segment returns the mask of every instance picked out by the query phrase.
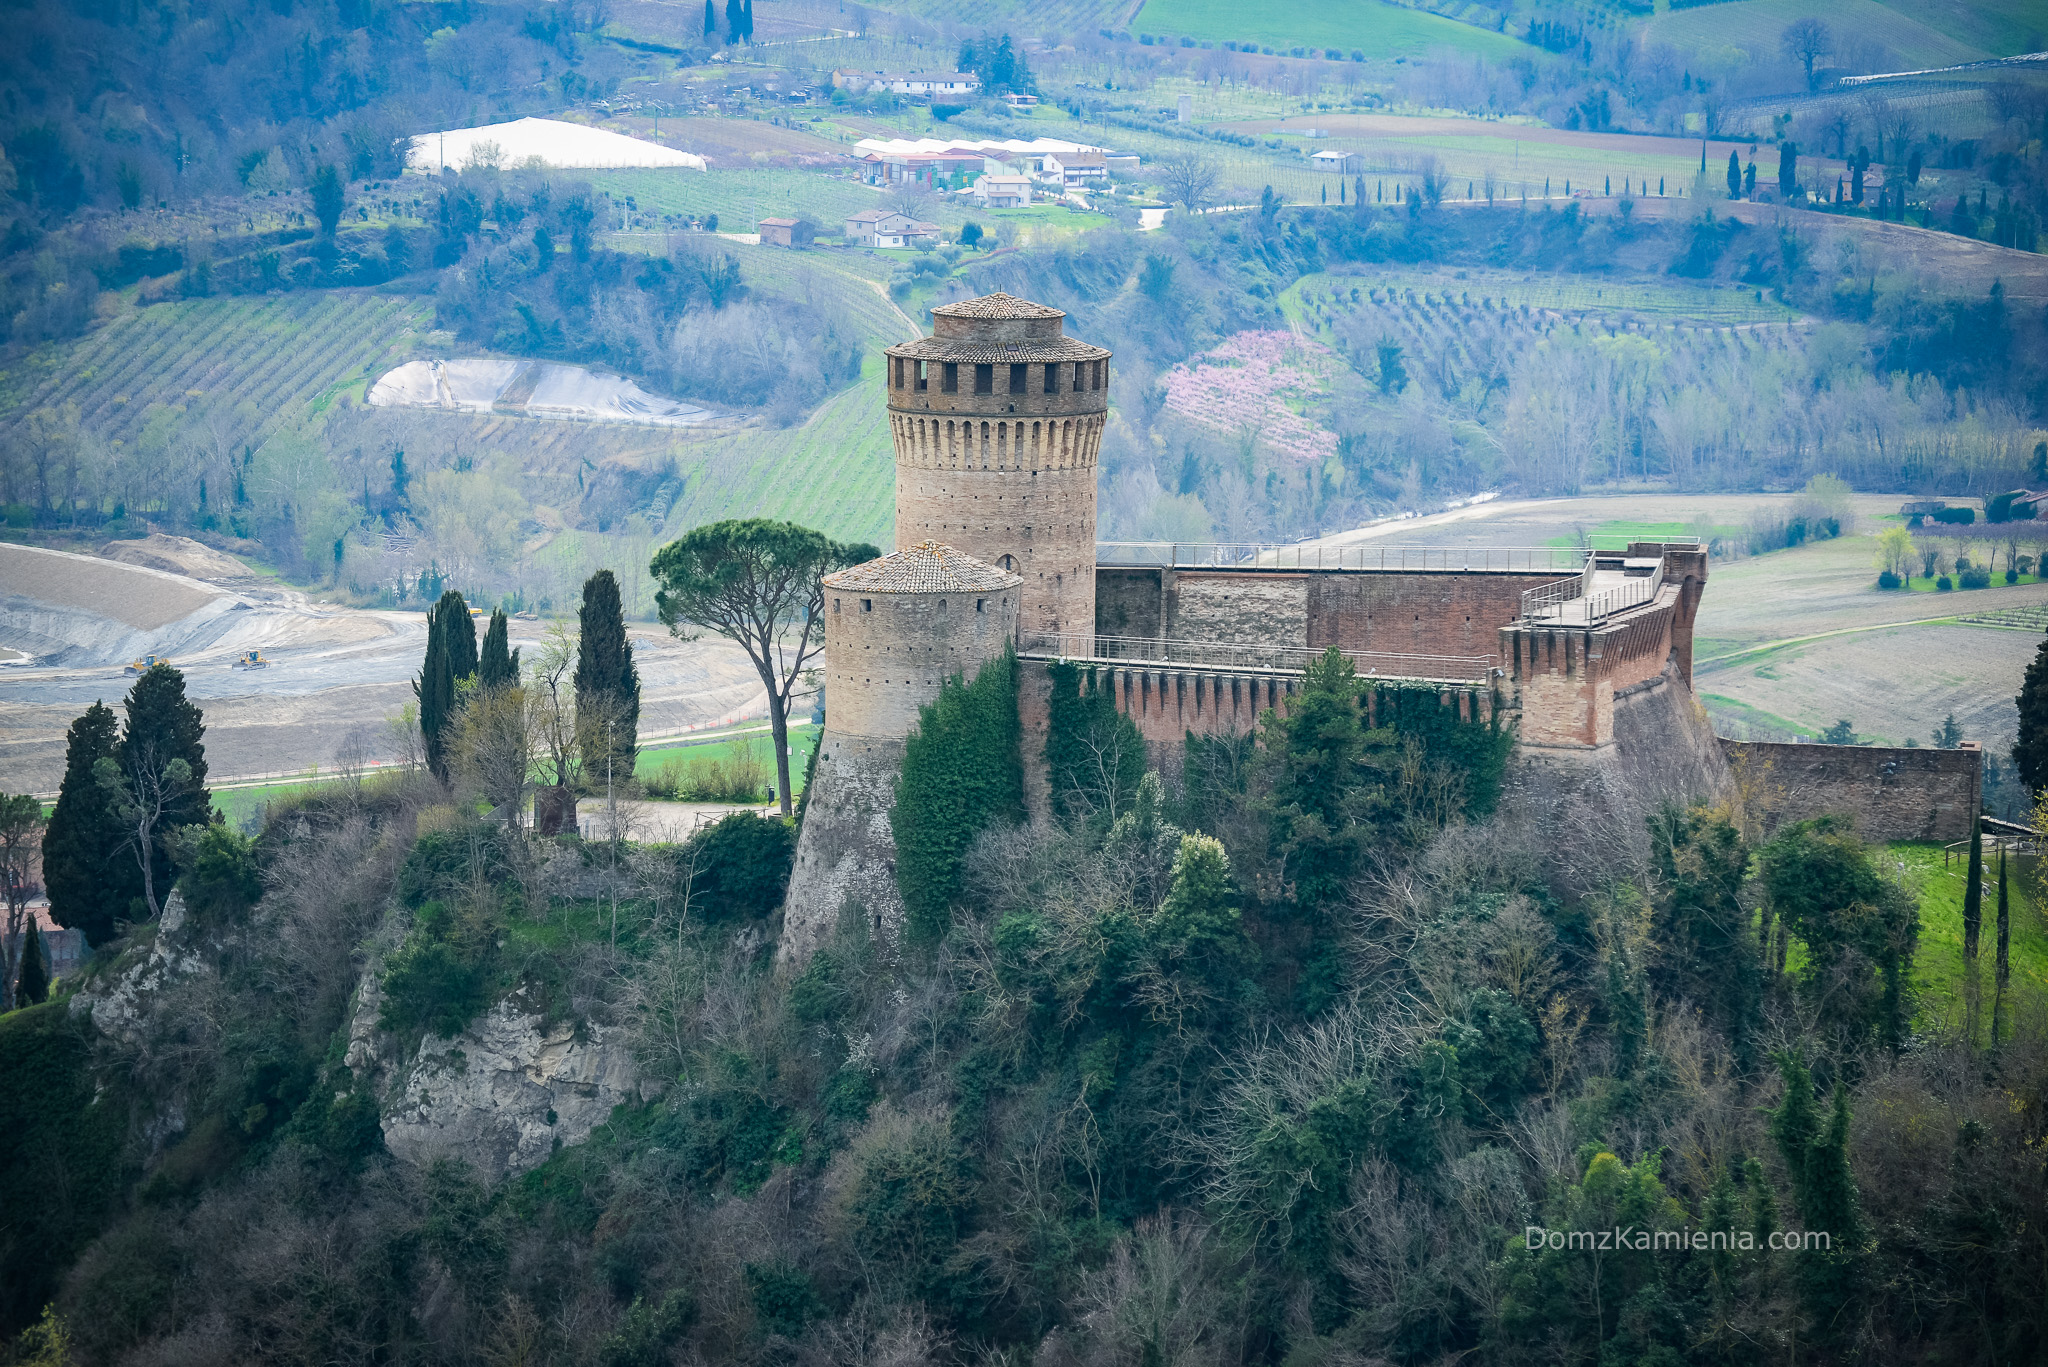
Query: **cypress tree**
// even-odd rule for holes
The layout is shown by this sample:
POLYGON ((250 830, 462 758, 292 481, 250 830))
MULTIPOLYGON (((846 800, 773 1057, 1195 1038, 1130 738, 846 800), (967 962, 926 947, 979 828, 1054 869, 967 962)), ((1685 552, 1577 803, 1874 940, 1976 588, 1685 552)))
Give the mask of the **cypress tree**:
POLYGON ((741 10, 741 0, 726 0, 726 26, 728 42, 738 43, 743 40, 743 18, 741 10))
POLYGON ((2021 693, 2014 699, 2018 710, 2018 726, 2011 754, 2021 780, 2031 792, 2038 793, 2048 786, 2048 637, 2044 637, 2035 657, 2026 668, 2021 693))
POLYGON ((509 621, 502 609, 494 609, 480 650, 478 671, 481 687, 492 688, 519 683, 519 651, 509 648, 509 621))
POLYGON ((2009 949, 2010 938, 2009 905, 2005 849, 2001 846, 1996 912, 1994 998, 1992 1029, 1992 1044, 1997 1047, 2003 1027, 2003 1002, 2010 975, 2009 949))
POLYGON ((473 677, 477 672, 479 660, 475 624, 468 605, 460 593, 452 589, 445 591, 438 603, 444 615, 444 636, 446 641, 451 675, 458 682, 473 677))
POLYGON ((1743 179, 1737 152, 1732 149, 1729 155, 1726 177, 1729 199, 1734 200, 1741 197, 1743 179))
POLYGON ((752 0, 744 0, 742 14, 744 26, 744 35, 750 42, 754 31, 753 7, 752 0))
POLYGON ((606 568, 592 575, 584 587, 579 623, 580 633, 574 683, 579 717, 589 719, 579 738, 586 773, 594 783, 604 777, 609 756, 616 777, 631 777, 636 755, 640 684, 624 622, 621 596, 614 573, 606 568))
POLYGON ((1973 830, 1967 872, 1967 879, 1963 905, 1964 955, 1967 967, 1973 966, 1978 956, 1982 914, 1982 900, 1981 887, 1983 875, 1981 826, 1973 830))
MULTIPOLYGON (((126 726, 117 758, 130 790, 139 799, 165 783, 163 773, 172 762, 182 760, 190 769, 189 781, 173 795, 154 827, 149 854, 151 869, 144 888, 171 889, 174 866, 164 837, 177 827, 208 824, 212 818, 211 794, 206 788, 207 767, 203 742, 204 728, 203 711, 187 699, 182 671, 160 662, 137 679, 126 700, 126 726)), ((123 840, 133 838, 134 830, 124 830, 123 840)))
POLYGON ((118 722, 114 712, 96 700, 70 727, 67 737, 66 767, 55 809, 43 838, 43 867, 53 920, 60 926, 82 930, 88 943, 96 947, 114 938, 116 920, 129 917, 131 900, 141 898, 141 874, 134 862, 113 858, 123 836, 106 791, 93 776, 95 763, 118 756, 118 722))
POLYGON ((31 920, 25 936, 14 1000, 17 1006, 39 1004, 46 1000, 50 983, 47 959, 36 921, 31 920))
MULTIPOLYGON (((205 825, 211 820, 211 794, 206 790, 207 765, 203 740, 205 728, 202 710, 187 699, 182 671, 161 662, 142 674, 126 698, 126 723, 120 756, 123 772, 133 781, 141 764, 154 764, 160 768, 174 759, 183 759, 192 771, 190 785, 164 817, 166 826, 205 825)), ((168 858, 160 865, 168 877, 168 858)))
POLYGON ((438 603, 428 614, 428 639, 421 673, 413 685, 419 708, 419 721, 427 764, 433 774, 444 781, 448 776, 445 752, 445 732, 454 711, 454 681, 448 660, 447 634, 443 604, 438 603))
POLYGON ((1770 1129, 1791 1178, 1795 1196, 1803 1199, 1809 1151, 1820 1130, 1810 1073, 1802 1059, 1788 1052, 1778 1060, 1785 1094, 1779 1106, 1771 1112, 1770 1129))
POLYGON ((716 19, 714 5, 715 0, 705 0, 704 24, 703 32, 707 37, 716 34, 716 19))

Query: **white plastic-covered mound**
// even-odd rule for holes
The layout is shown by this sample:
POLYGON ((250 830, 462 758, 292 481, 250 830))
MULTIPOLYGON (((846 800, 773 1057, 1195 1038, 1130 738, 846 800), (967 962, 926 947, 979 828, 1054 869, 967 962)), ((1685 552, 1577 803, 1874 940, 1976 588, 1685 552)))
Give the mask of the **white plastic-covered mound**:
POLYGON ((577 421, 615 422, 670 427, 691 427, 717 422, 720 416, 701 407, 652 395, 625 377, 557 363, 475 358, 407 362, 384 375, 370 388, 367 399, 371 405, 439 408, 477 413, 495 413, 577 421))
POLYGON ((473 164, 478 147, 492 143, 497 149, 495 164, 507 170, 535 157, 555 168, 679 167, 705 171, 703 157, 609 131, 566 122, 530 117, 510 122, 415 136, 406 158, 407 169, 433 173, 445 167, 461 169, 473 164))

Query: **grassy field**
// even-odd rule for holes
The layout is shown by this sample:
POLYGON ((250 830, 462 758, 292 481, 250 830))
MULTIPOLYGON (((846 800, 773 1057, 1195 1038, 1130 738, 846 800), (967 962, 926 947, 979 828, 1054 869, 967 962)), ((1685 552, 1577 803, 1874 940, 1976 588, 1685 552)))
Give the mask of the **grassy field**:
MULTIPOLYGON (((1448 202, 1484 201, 1486 176, 1494 177, 1496 200, 1562 198, 1569 190, 1654 195, 1661 181, 1666 199, 1689 193, 1700 163, 1701 144, 1683 139, 1590 133, 1487 120, 1333 111, 1235 123, 1234 130, 1279 139, 1291 158, 1330 148, 1362 156, 1368 195, 1392 201, 1395 181, 1413 185, 1426 158, 1435 157, 1449 183, 1448 202), (1312 127, 1329 135, 1312 140, 1303 134, 1312 127)), ((1332 203, 1337 201, 1337 172, 1317 172, 1298 162, 1297 178, 1273 184, 1293 202, 1320 201, 1320 187, 1327 185, 1332 203)), ((1706 148, 1711 182, 1719 186, 1732 143, 1722 142, 1706 148)), ((1234 177, 1249 175, 1249 163, 1235 153, 1225 158, 1234 177)))
POLYGON ((894 535, 893 449, 887 426, 879 356, 870 354, 860 381, 823 404, 803 425, 785 430, 756 429, 684 447, 677 453, 685 474, 685 491, 671 511, 665 536, 679 535, 684 529, 729 516, 754 516, 796 520, 844 540, 860 539, 887 546, 894 535))
MULTIPOLYGON (((760 764, 772 783, 774 772, 773 741, 764 723, 750 723, 749 728, 700 736, 643 747, 636 756, 635 777, 644 780, 667 766, 707 757, 729 758, 737 751, 744 751, 760 764)), ((819 729, 806 721, 791 723, 789 740, 793 789, 801 793, 804 772, 818 739, 819 729)))
POLYGON ((2048 11, 2044 11, 2038 0, 1888 0, 1886 5, 1959 42, 1998 56, 2013 56, 2048 48, 2048 11))
MULTIPOLYGON (((1945 859, 1941 846, 1903 842, 1886 848, 1907 880, 1918 883, 1921 911, 1920 936, 1914 964, 1914 983, 1919 996, 1919 1022, 1924 1026, 1961 1020, 1965 966, 1963 947, 1962 907, 1966 886, 1967 855, 1945 859)), ((2008 871, 2011 987, 2014 996, 2039 1002, 2048 990, 2048 922, 2031 895, 2036 861, 2032 857, 2014 860, 2008 871)), ((1982 995, 1979 1043, 1987 1043, 1995 960, 1996 862, 1988 861, 1978 973, 1982 995)))
POLYGON ((1758 301, 1754 288, 1651 282, 1620 283, 1610 279, 1545 273, 1468 270, 1445 272, 1379 269, 1360 275, 1315 274, 1303 277, 1282 294, 1280 302, 1292 322, 1306 322, 1306 307, 1316 302, 1351 308, 1350 291, 1414 293, 1422 303, 1453 301, 1466 306, 1525 308, 1591 315, 1636 314, 1663 320, 1729 325, 1783 322, 1796 316, 1794 311, 1773 300, 1758 301))
POLYGON ((0 374, 0 417, 48 405, 78 404, 82 424, 97 428, 109 439, 133 440, 147 422, 151 405, 203 403, 234 408, 246 403, 254 432, 237 434, 236 441, 258 443, 272 432, 315 413, 340 390, 362 384, 412 353, 424 339, 433 316, 429 303, 354 290, 334 290, 265 298, 224 298, 160 304, 132 310, 70 344, 39 350, 0 374))
POLYGON ((718 168, 702 172, 679 168, 643 168, 585 172, 592 186, 620 201, 630 198, 640 210, 666 215, 700 216, 715 212, 722 232, 752 232, 758 220, 767 217, 798 217, 808 212, 827 232, 839 233, 846 215, 887 205, 882 193, 848 178, 818 171, 789 168, 718 168))
POLYGON ((1645 22, 1644 31, 1647 42, 1669 44, 1683 52, 1728 59, 1746 51, 1766 60, 1779 60, 1779 34, 1795 19, 1811 16, 1825 21, 1836 35, 1852 35, 1881 44, 1903 69, 1938 66, 1975 60, 1991 54, 1908 15, 1908 5, 1887 6, 1872 0, 1741 0, 1660 14, 1645 22))
POLYGON ((1327 0, 1311 5, 1243 5, 1224 0, 1148 0, 1130 26, 1135 33, 1259 44, 1283 53, 1294 47, 1363 51, 1372 58, 1421 54, 1436 48, 1502 59, 1530 50, 1519 40, 1433 15, 1372 0, 1327 0))

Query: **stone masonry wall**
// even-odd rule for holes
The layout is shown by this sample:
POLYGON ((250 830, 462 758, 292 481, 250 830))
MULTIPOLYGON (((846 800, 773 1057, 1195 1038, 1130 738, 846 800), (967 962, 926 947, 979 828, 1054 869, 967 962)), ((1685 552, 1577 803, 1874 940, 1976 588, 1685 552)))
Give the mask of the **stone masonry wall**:
MULTIPOLYGON (((957 440, 943 435, 935 445, 915 436, 926 421, 891 415, 897 431, 896 538, 899 549, 928 539, 949 545, 1024 577, 1021 628, 1025 633, 1090 631, 1095 618, 1096 453, 1103 419, 1092 415, 1059 424, 1075 430, 1047 453, 1035 445, 982 451, 983 439, 977 431, 974 449, 963 451, 957 440)), ((978 427, 1002 430, 1027 424, 998 422, 978 427)))
POLYGON ((1559 579, 1558 573, 1368 571, 1314 575, 1309 599, 1309 646, 1396 653, 1477 656, 1496 653, 1498 629, 1519 617, 1522 591, 1559 579))
POLYGON ((1238 644, 1283 644, 1304 647, 1308 642, 1310 575, 1204 573, 1178 571, 1172 593, 1172 620, 1168 633, 1169 639, 1238 644))
POLYGON ((1354 571, 1168 570, 1140 567, 1101 567, 1096 570, 1097 602, 1096 631, 1103 635, 1284 644, 1394 653, 1478 656, 1496 653, 1498 629, 1517 619, 1522 591, 1558 579, 1556 573, 1509 573, 1485 571, 1354 571))
POLYGON ((1767 835, 1783 824, 1831 813, 1852 815, 1862 836, 1870 840, 1955 842, 1968 839, 1981 809, 1983 755, 1975 743, 1956 750, 1736 741, 1720 740, 1748 809, 1760 819, 1767 835))
POLYGON ((827 730, 840 735, 900 739, 915 725, 919 708, 935 699, 948 678, 957 672, 970 680, 984 662, 1001 654, 1015 636, 1019 594, 1017 589, 939 594, 871 592, 827 586, 824 599, 827 730))

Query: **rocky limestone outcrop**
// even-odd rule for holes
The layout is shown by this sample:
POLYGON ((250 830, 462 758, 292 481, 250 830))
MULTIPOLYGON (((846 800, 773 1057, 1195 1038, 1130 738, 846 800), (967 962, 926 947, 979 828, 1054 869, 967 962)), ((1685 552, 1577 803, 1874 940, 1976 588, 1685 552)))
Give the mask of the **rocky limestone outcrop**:
POLYGON ((428 1036, 408 1058, 395 1057, 396 1044, 375 1028, 381 997, 375 972, 364 976, 345 1062, 361 1076, 369 1075, 384 1098, 382 1127, 386 1146, 399 1160, 424 1167, 442 1156, 462 1157, 487 1181, 525 1172, 545 1161, 557 1146, 580 1143, 621 1103, 639 1099, 642 1085, 621 1031, 599 1025, 554 1024, 503 999, 452 1040, 428 1036))
POLYGON ((181 892, 173 891, 168 897, 148 947, 129 963, 117 965, 111 973, 88 981, 72 999, 71 1011, 90 1016, 95 1027, 103 1034, 127 1044, 136 1044, 146 1029, 153 997, 173 981, 207 969, 205 959, 183 940, 187 911, 181 892))

